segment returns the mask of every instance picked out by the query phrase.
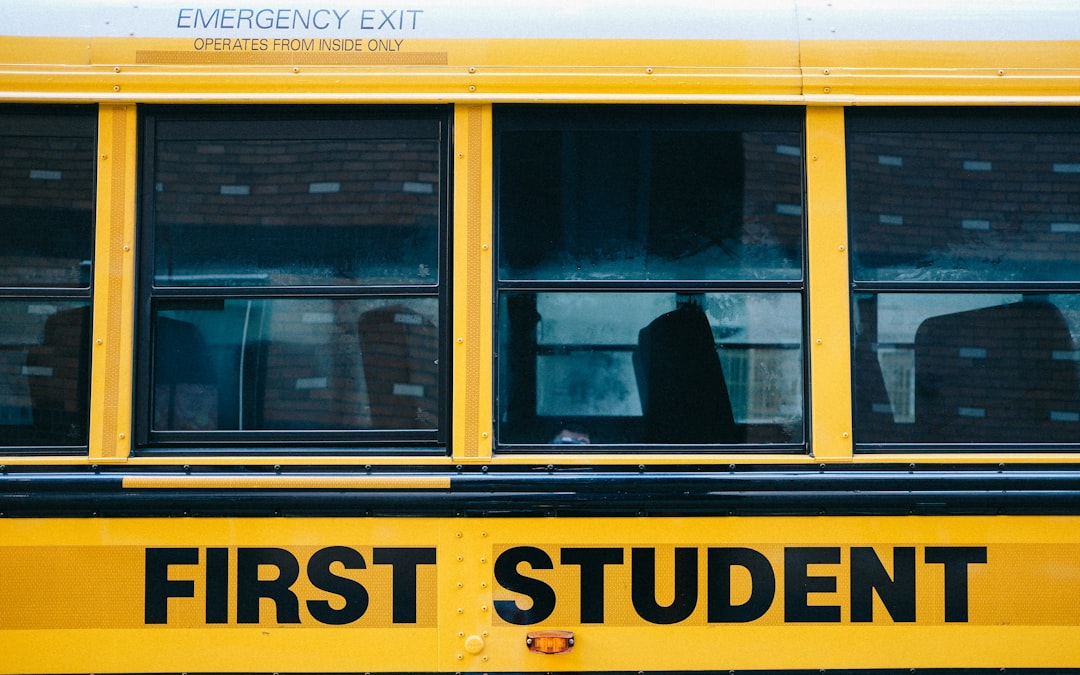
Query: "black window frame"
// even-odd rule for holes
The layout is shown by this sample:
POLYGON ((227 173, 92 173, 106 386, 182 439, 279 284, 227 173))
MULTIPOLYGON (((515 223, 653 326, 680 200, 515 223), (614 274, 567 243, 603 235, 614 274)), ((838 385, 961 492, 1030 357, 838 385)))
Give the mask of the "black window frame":
POLYGON ((397 455, 447 455, 451 430, 451 352, 447 344, 452 313, 451 304, 452 155, 453 121, 452 107, 441 105, 369 105, 362 106, 240 105, 194 106, 140 105, 140 140, 139 257, 137 303, 136 390, 135 413, 136 454, 198 454, 343 455, 366 454, 397 455), (311 123, 303 131, 290 137, 308 140, 324 137, 320 131, 326 125, 362 130, 365 125, 389 124, 410 119, 438 125, 440 211, 437 236, 439 273, 432 284, 365 284, 347 285, 315 284, 264 286, 154 286, 155 177, 154 147, 161 134, 159 123, 174 124, 173 136, 191 140, 217 137, 236 139, 229 133, 242 123, 262 124, 273 131, 275 122, 283 122, 295 130, 297 120, 311 123), (438 302, 438 424, 433 430, 338 429, 177 431, 152 429, 151 393, 153 389, 152 323, 155 315, 153 303, 167 300, 292 299, 361 299, 386 297, 431 298, 438 302))
POLYGON ((13 103, 0 106, 0 134, 89 138, 91 142, 88 163, 93 174, 91 190, 87 196, 92 203, 88 236, 89 246, 85 284, 21 284, 0 285, 0 301, 45 302, 49 301, 85 303, 82 331, 84 363, 79 366, 78 387, 81 391, 82 422, 81 441, 76 443, 0 443, 3 453, 15 455, 87 455, 89 450, 90 396, 93 351, 91 347, 94 297, 94 279, 97 220, 97 184, 98 106, 94 104, 59 104, 55 105, 13 103))
MULTIPOLYGON (((902 432, 887 440, 863 439, 863 435, 879 429, 880 424, 868 407, 873 403, 859 394, 860 360, 865 370, 868 357, 859 351, 860 305, 869 302, 876 312, 877 299, 887 294, 906 295, 970 296, 1017 295, 1024 299, 1044 300, 1049 295, 1080 295, 1080 276, 1073 280, 1043 279, 872 279, 860 277, 858 261, 860 250, 852 208, 856 193, 852 188, 852 159, 849 151, 847 173, 850 302, 852 309, 851 324, 853 445, 855 454, 908 452, 930 454, 971 452, 991 454, 1005 452, 1077 452, 1080 448, 1080 436, 1076 441, 1046 440, 988 440, 966 441, 923 439, 907 440, 902 432)), ((870 133, 931 133, 950 134, 977 133, 983 134, 1010 133, 1080 134, 1080 109, 1073 107, 1039 106, 961 107, 936 106, 932 107, 849 107, 845 109, 845 144, 849 149, 858 142, 856 135, 870 133)), ((864 390, 879 389, 875 383, 864 390)))
POLYGON ((493 367, 495 386, 493 417, 495 424, 495 450, 502 454, 560 453, 573 454, 606 453, 639 453, 665 455, 676 453, 805 454, 811 445, 808 334, 809 304, 805 161, 806 127, 806 106, 627 104, 504 104, 493 105, 493 239, 496 252, 493 289, 495 361, 493 367), (665 293, 691 297, 706 294, 798 293, 800 314, 801 440, 758 443, 741 441, 716 443, 650 442, 615 443, 592 445, 506 440, 500 429, 503 411, 500 361, 509 359, 500 351, 500 314, 502 297, 517 293, 665 293), (589 129, 608 131, 775 131, 796 133, 799 137, 801 222, 797 279, 695 278, 579 280, 544 278, 503 278, 500 215, 500 136, 503 131, 529 131, 534 129, 579 131, 589 129))

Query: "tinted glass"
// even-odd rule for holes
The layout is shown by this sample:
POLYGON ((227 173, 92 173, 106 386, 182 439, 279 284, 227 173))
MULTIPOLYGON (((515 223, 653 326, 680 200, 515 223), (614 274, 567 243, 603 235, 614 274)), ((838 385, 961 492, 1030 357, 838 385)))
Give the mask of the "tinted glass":
POLYGON ((1080 334, 1080 294, 1023 295, 1018 293, 879 293, 858 297, 855 349, 856 424, 860 442, 966 443, 1059 443, 1080 441, 1080 353, 1076 348, 1080 334))
POLYGON ((243 122, 206 124, 158 121, 154 179, 155 263, 154 283, 159 286, 210 286, 438 284, 439 224, 443 204, 439 123, 429 120, 368 120, 243 122))
POLYGON ((435 429, 438 425, 439 367, 438 334, 438 301, 434 298, 368 297, 360 299, 331 298, 162 300, 157 303, 153 324, 153 429, 160 431, 343 430, 435 429))
POLYGON ((503 279, 609 280, 800 279, 802 260, 802 139, 797 115, 763 114, 759 117, 694 111, 693 117, 669 108, 625 108, 619 110, 587 108, 526 115, 522 122, 509 115, 497 138, 500 275, 503 279))
POLYGON ((801 296, 797 293, 711 293, 682 296, 671 293, 506 292, 500 301, 500 438, 507 443, 566 443, 568 430, 594 444, 689 443, 798 443, 803 441, 803 373, 801 296))
MULTIPOLYGON (((1080 131, 1073 131, 1042 114, 958 114, 949 116, 912 113, 893 122, 891 116, 854 117, 848 136, 848 186, 854 272, 856 280, 923 281, 1080 281, 1080 172, 1080 131)), ((1057 120, 1068 120, 1068 115, 1057 114, 1057 120)))
POLYGON ((90 286, 94 212, 95 117, 91 115, 57 114, 45 112, 17 112, 13 109, 9 112, 0 111, 0 229, 3 233, 3 243, 0 247, 0 286, 86 288, 90 286))
POLYGON ((90 305, 88 301, 46 299, 0 299, 0 445, 66 446, 87 444, 89 415, 90 305))

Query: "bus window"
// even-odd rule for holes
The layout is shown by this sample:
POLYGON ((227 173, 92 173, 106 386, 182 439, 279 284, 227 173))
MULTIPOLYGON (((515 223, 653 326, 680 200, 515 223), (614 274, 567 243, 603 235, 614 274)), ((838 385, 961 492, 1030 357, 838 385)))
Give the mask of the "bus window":
POLYGON ((150 244, 144 248, 143 275, 149 311, 142 319, 144 357, 140 373, 153 395, 142 411, 144 444, 213 443, 236 446, 269 443, 439 444, 446 417, 441 351, 446 290, 446 111, 303 111, 282 107, 271 112, 229 109, 192 114, 174 109, 152 111, 147 120, 148 169, 143 231, 150 244))
POLYGON ((0 446, 42 448, 84 447, 88 445, 91 276, 94 212, 96 114, 92 107, 41 108, 33 106, 6 106, 0 109, 0 223, 3 229, 3 244, 0 248, 0 446))
POLYGON ((1064 443, 1080 439, 1080 382, 1077 345, 1080 329, 1080 201, 1080 128, 1069 111, 970 111, 949 113, 858 109, 848 114, 848 182, 854 300, 854 360, 856 441, 865 445, 880 443, 954 444, 959 443, 1064 443))
POLYGON ((498 430, 501 447, 587 442, 591 445, 801 445, 804 440, 803 298, 802 111, 728 108, 496 106, 495 147, 498 246, 498 430))

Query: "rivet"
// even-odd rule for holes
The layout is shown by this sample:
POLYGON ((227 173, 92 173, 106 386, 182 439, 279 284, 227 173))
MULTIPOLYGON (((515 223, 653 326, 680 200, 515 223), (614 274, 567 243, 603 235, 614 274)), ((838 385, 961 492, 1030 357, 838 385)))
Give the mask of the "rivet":
POLYGON ((819 338, 815 340, 815 343, 819 345, 823 344, 823 339, 819 338))
POLYGON ((114 67, 114 72, 118 72, 117 73, 121 72, 121 68, 119 66, 115 66, 117 67, 114 67))
POLYGON ((842 252, 846 250, 846 249, 845 245, 839 245, 838 248, 839 251, 842 252))
POLYGON ((103 339, 99 338, 95 340, 96 344, 101 345, 103 344, 103 339))
POLYGON ((842 437, 846 439, 850 437, 850 436, 849 432, 843 432, 842 437))
POLYGON ((126 252, 131 250, 131 249, 130 245, 126 245, 126 243, 123 247, 123 250, 126 252))
POLYGON ((646 70, 647 75, 648 74, 652 74, 653 73, 653 69, 652 67, 648 67, 646 70))
POLYGON ((825 87, 824 89, 824 93, 830 93, 831 90, 830 87, 825 87))
POLYGON ((827 68, 823 69, 823 75, 828 75, 830 74, 830 70, 827 68))
POLYGON ((118 438, 122 440, 127 437, 125 433, 119 433, 118 436, 118 438))
POLYGON ((468 72, 470 73, 474 73, 476 72, 476 68, 474 67, 469 67, 468 72))
POLYGON ((464 341, 464 339, 460 337, 458 338, 457 339, 457 343, 462 344, 464 341))
POLYGON ((474 85, 469 85, 468 90, 471 92, 475 92, 476 90, 476 86, 474 85))
POLYGON ((114 91, 120 91, 120 86, 118 85, 114 85, 113 88, 114 91))
POLYGON ((481 436, 486 439, 487 437, 488 439, 489 434, 488 432, 482 432, 481 436))

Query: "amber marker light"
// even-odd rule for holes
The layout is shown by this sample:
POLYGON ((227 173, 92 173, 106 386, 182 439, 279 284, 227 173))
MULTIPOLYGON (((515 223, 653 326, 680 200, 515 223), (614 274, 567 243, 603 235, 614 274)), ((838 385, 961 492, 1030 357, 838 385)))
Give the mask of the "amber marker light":
POLYGON ((558 630, 544 630, 527 633, 526 644, 531 652, 543 654, 564 654, 572 651, 575 641, 573 632, 558 630))

